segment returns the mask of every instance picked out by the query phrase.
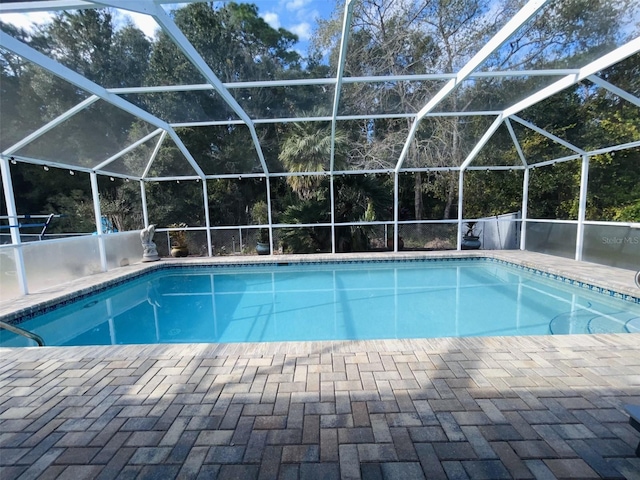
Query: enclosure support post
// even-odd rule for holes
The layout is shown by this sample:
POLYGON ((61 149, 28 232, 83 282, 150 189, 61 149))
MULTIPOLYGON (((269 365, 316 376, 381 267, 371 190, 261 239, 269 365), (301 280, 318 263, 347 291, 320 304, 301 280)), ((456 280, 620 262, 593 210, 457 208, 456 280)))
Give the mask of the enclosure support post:
POLYGON ((526 227, 528 215, 528 200, 529 184, 530 168, 527 166, 524 171, 523 186, 522 214, 521 223, 520 250, 526 250, 526 227))
POLYGON ((462 250, 462 233, 463 211, 463 195, 464 173, 464 169, 461 168, 459 172, 459 184, 458 207, 458 220, 457 243, 457 250, 462 250))
POLYGON ((581 261, 583 257, 584 231, 584 223, 586 215, 587 192, 588 186, 589 156, 583 154, 582 158, 581 177, 580 187, 578 219, 576 245, 575 260, 581 261))
POLYGON ((273 240, 274 242, 272 219, 272 208, 271 204, 270 183, 270 178, 267 173, 265 179, 266 185, 266 189, 267 205, 269 237, 269 250, 270 254, 273 254, 273 240))
POLYGON ((102 219, 99 195, 99 189, 98 187, 97 174, 91 171, 90 176, 94 210, 97 236, 98 234, 99 251, 101 266, 103 272, 107 272, 107 264, 106 251, 104 239, 104 233, 102 223, 102 219))
POLYGON ((144 226, 146 229, 149 225, 148 210, 147 204, 146 191, 146 186, 144 181, 140 180, 141 197, 144 226))
MULTIPOLYGON (((393 233, 394 237, 393 246, 393 251, 398 253, 399 235, 399 227, 398 223, 399 219, 399 175, 398 171, 394 171, 394 228, 393 233)), ((385 242, 387 240, 385 237, 385 242)))
MULTIPOLYGON (((1 158, 1 173, 7 211, 10 226, 15 221, 17 226, 19 221, 15 203, 15 199, 10 171, 10 167, 9 160, 3 156, 1 158)), ((19 287, 23 296, 28 294, 28 288, 23 253, 21 245, 20 231, 18 227, 13 228, 9 227, 12 243, 16 246, 14 250, 14 259, 19 287)))
POLYGON ((335 254, 336 252, 335 216, 335 204, 334 181, 334 176, 331 172, 330 179, 330 206, 331 212, 330 210, 331 226, 331 243, 332 253, 335 254))
POLYGON ((208 191, 206 179, 202 179, 203 192, 204 206, 205 220, 206 230, 207 246, 208 256, 211 257, 213 256, 212 247, 211 233, 210 226, 210 220, 208 198, 208 191))

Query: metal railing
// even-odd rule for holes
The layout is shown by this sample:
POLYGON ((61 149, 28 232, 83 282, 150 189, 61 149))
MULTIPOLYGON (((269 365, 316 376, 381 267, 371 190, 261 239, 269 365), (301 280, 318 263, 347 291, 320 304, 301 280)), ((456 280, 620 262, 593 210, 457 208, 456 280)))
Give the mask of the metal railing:
POLYGON ((21 328, 10 324, 0 320, 0 327, 19 335, 23 336, 29 339, 34 341, 41 347, 45 346, 44 340, 38 335, 34 333, 21 328))

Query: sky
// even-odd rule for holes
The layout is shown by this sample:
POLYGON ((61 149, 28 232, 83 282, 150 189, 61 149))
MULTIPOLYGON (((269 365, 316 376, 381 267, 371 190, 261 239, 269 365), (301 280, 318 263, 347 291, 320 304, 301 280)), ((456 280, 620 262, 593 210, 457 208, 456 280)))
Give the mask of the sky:
MULTIPOLYGON (((275 29, 282 27, 298 35, 300 42, 293 47, 302 55, 306 56, 310 39, 316 24, 316 18, 329 18, 335 5, 335 0, 252 0, 251 2, 258 6, 260 16, 275 29)), ((6 14, 0 15, 0 20, 23 28, 28 29, 35 23, 40 24, 48 21, 52 14, 44 12, 35 12, 28 14, 6 14)), ((153 37, 155 31, 158 27, 154 20, 147 16, 123 11, 119 11, 123 15, 119 18, 124 21, 124 14, 130 16, 134 23, 149 37, 153 37)))
POLYGON ((325 19, 330 17, 335 5, 335 0, 253 0, 258 7, 260 16, 274 28, 278 28, 282 27, 298 35, 300 43, 297 47, 302 53, 306 53, 307 46, 316 24, 316 19, 321 18, 325 19))

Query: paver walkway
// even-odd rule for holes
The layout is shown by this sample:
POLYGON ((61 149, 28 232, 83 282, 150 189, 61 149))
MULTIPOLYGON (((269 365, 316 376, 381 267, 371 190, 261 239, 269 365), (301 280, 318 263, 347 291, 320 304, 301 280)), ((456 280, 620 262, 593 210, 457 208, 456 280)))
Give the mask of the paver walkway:
POLYGON ((633 454, 639 439, 623 411, 622 404, 640 404, 640 334, 583 336, 489 338, 226 345, 163 345, 149 346, 0 349, 0 479, 127 479, 131 478, 364 479, 640 478, 640 459, 633 454))

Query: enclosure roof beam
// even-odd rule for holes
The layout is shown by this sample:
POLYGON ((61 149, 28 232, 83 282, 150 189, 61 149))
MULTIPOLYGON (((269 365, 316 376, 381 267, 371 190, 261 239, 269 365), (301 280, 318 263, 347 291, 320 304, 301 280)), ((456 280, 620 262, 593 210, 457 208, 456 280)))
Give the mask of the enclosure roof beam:
POLYGON ((569 75, 540 90, 526 98, 518 102, 504 110, 504 116, 507 117, 514 115, 527 108, 577 83, 586 78, 619 62, 640 51, 640 36, 623 45, 579 69, 578 73, 569 75))
POLYGON ((441 102, 455 88, 472 74, 474 70, 480 66, 493 52, 499 48, 525 23, 539 11, 549 0, 531 0, 518 12, 478 51, 471 60, 460 69, 456 74, 455 78, 451 79, 418 113, 417 118, 421 119, 441 102))
POLYGON ((466 171, 503 171, 520 170, 524 170, 526 167, 522 165, 501 165, 499 166, 470 166, 466 168, 466 171))
MULTIPOLYGON (((504 119, 509 117, 500 114, 472 150, 464 161, 460 166, 461 170, 465 170, 476 157, 496 131, 504 119)), ((523 120, 518 117, 512 116, 511 118, 521 123, 556 142, 561 144, 581 155, 588 154, 583 150, 578 148, 569 143, 530 123, 523 120)), ((509 123, 508 128, 512 126, 509 123)))
POLYGON ((502 122, 504 118, 501 114, 494 121, 471 151, 463 162, 460 167, 461 170, 465 170, 486 144, 488 141, 499 127, 502 122))
MULTIPOLYGON (((139 176, 130 175, 117 172, 99 171, 94 168, 74 165, 70 165, 65 163, 40 159, 17 154, 15 154, 10 157, 23 163, 38 165, 49 168, 59 168, 59 169, 90 174, 91 173, 98 173, 115 177, 122 178, 126 180, 140 180, 139 176)), ((1 157, 8 158, 3 153, 1 157)))
POLYGON ((90 8, 94 8, 97 6, 90 1, 74 0, 57 0, 15 1, 13 2, 9 0, 0 4, 0 14, 17 13, 24 13, 44 11, 73 10, 90 8))
POLYGON ((342 83, 342 77, 343 77, 349 38, 353 6, 354 0, 346 0, 343 20, 341 40, 336 78, 336 83, 334 93, 334 98, 332 111, 331 128, 330 164, 330 171, 333 172, 335 164, 335 145, 336 121, 340 99, 342 83))
POLYGON ((114 161, 138 147, 159 134, 165 131, 162 129, 157 129, 144 137, 135 142, 119 152, 105 160, 94 168, 96 170, 101 170, 114 161))
MULTIPOLYGON (((508 108, 499 116, 474 148, 469 154, 461 166, 461 169, 465 169, 470 164, 498 127, 502 118, 506 118, 513 117, 517 113, 532 105, 537 103, 555 94, 608 67, 621 61, 639 51, 640 51, 640 37, 634 39, 594 61, 579 69, 579 73, 575 74, 569 75, 540 90, 532 95, 508 108)), ((520 121, 521 119, 514 117, 514 120, 520 121)), ((576 151, 574 146, 573 150, 576 151)))
POLYGON ((636 106, 640 107, 640 98, 637 97, 618 87, 603 79, 597 75, 591 75, 586 78, 593 83, 611 92, 636 106))
POLYGON ((578 159, 582 159, 582 155, 574 154, 575 155, 570 155, 550 160, 534 163, 533 163, 528 166, 532 169, 554 164, 561 163, 578 159))
MULTIPOLYGON (((585 152, 587 156, 592 157, 590 156, 600 155, 613 152, 635 148, 640 148, 640 140, 638 141, 630 142, 626 143, 585 152)), ((579 154, 575 154, 541 162, 529 164, 528 168, 537 168, 558 163, 579 159, 581 159, 583 155, 579 154)), ((470 167, 471 170, 474 167, 470 167)))
MULTIPOLYGON (((91 8, 101 8, 104 6, 92 0, 3 0, 3 3, 0 3, 0 14, 11 13, 24 13, 44 11, 77 10, 91 8)), ((175 4, 177 0, 155 0, 156 3, 163 4, 175 4)), ((210 0, 189 0, 193 2, 202 2, 210 0)))
MULTIPOLYGON (((320 85, 334 85, 338 82, 336 77, 329 78, 311 78, 229 82, 222 83, 223 87, 229 90, 236 89, 320 85)), ((457 77, 453 72, 446 74, 422 74, 374 76, 342 77, 342 84, 361 83, 390 83, 403 81, 410 82, 448 80, 457 77)), ((106 89, 110 92, 120 94, 169 92, 182 91, 198 91, 215 90, 211 84, 192 84, 190 85, 142 86, 134 87, 115 87, 106 89)), ((563 76, 578 73, 578 69, 550 69, 544 70, 493 71, 487 72, 474 72, 467 78, 494 78, 530 76, 563 76)))
MULTIPOLYGON (((254 119, 254 124, 289 123, 294 122, 312 122, 317 121, 328 122, 332 120, 332 116, 320 116, 316 117, 283 117, 254 119)), ((336 121, 364 120, 371 119, 390 119, 415 118, 415 113, 391 113, 389 114, 345 115, 336 117, 336 121)), ((181 122, 169 123, 173 128, 184 128, 214 126, 239 125, 244 125, 243 120, 218 120, 214 121, 181 122)), ((427 114, 427 117, 447 117, 454 116, 458 117, 467 116, 498 116, 502 111, 473 111, 471 112, 434 112, 427 114)))
POLYGON ((628 143, 616 145, 599 149, 592 150, 587 152, 587 156, 592 156, 604 154, 612 152, 617 151, 625 150, 635 148, 640 148, 640 140, 637 141, 629 142, 628 143))
MULTIPOLYGON (((574 154, 552 160, 526 165, 473 166, 464 167, 467 170, 477 170, 481 171, 492 170, 522 170, 528 167, 535 168, 561 162, 569 161, 582 158, 582 154, 574 154)), ((640 147, 640 140, 612 146, 586 152, 586 155, 591 156, 640 147)), ((338 171, 332 172, 335 175, 389 174, 393 174, 395 170, 391 168, 383 169, 369 169, 338 171)), ((207 175, 206 179, 265 178, 265 173, 237 173, 234 174, 207 175)), ((276 172, 268 174, 271 177, 293 177, 316 176, 330 176, 329 172, 276 172)), ((458 171, 462 168, 455 165, 451 167, 414 167, 402 169, 402 172, 424 172, 447 171, 458 171)), ((164 180, 189 179, 194 180, 198 178, 194 176, 186 176, 184 177, 166 177, 150 178, 146 180, 164 180)))
POLYGON ((84 110, 85 108, 99 100, 99 96, 93 95, 83 101, 52 120, 15 144, 14 144, 1 153, 5 155, 10 155, 14 153, 68 119, 80 111, 84 110))
POLYGON ((587 153, 582 149, 543 129, 530 122, 527 121, 515 115, 513 115, 509 118, 529 128, 563 146, 573 151, 582 155, 587 153))
POLYGON ((529 0, 525 6, 516 13, 473 57, 469 62, 457 72, 456 77, 450 80, 418 113, 412 125, 402 150, 396 168, 398 172, 408 153, 410 145, 414 138, 418 124, 422 118, 439 104, 460 84, 472 74, 474 70, 480 66, 492 53, 503 45, 518 29, 538 12, 549 0, 529 0))
POLYGON ((151 155, 142 175, 143 180, 148 175, 151 167, 157 156, 164 141, 166 137, 166 132, 163 131, 154 150, 151 155))
MULTIPOLYGON (((145 180, 149 180, 142 177, 119 172, 111 172, 107 170, 100 170, 96 168, 88 167, 84 167, 76 165, 70 165, 66 163, 62 163, 49 160, 43 160, 40 158, 27 157, 23 155, 13 155, 10 157, 23 163, 29 163, 33 165, 40 165, 49 168, 58 168, 62 170, 72 170, 76 172, 89 173, 98 173, 102 175, 106 175, 113 177, 121 178, 127 181, 132 180, 136 181, 145 180)), ((174 180, 190 179, 194 180, 203 178, 197 175, 186 176, 175 177, 174 180)), ((166 136, 167 132, 163 130, 162 135, 166 136)), ((3 154, 2 156, 6 158, 8 157, 3 154)), ((260 176, 265 177, 261 172, 260 176)), ((214 177, 210 176, 210 178, 216 178, 214 175, 214 177)), ((160 145, 161 141, 157 143, 160 145)))
POLYGON ((74 85, 139 118, 157 127, 166 130, 189 162, 194 168, 197 174, 204 178, 204 173, 181 140, 170 125, 139 107, 108 91, 102 87, 84 77, 78 73, 61 64, 5 33, 0 30, 0 45, 5 48, 43 68, 58 77, 74 85))
POLYGON ((505 119, 505 124, 508 130, 522 164, 526 167, 528 166, 526 158, 519 142, 516 136, 512 126, 509 118, 505 119))
POLYGON ((261 165, 264 171, 268 174, 268 169, 254 125, 248 115, 236 100, 229 92, 187 38, 161 6, 155 4, 153 0, 138 0, 134 2, 127 0, 99 0, 97 3, 151 16, 162 28, 165 33, 171 38, 174 43, 185 55, 203 76, 215 89, 220 96, 245 123, 249 129, 261 165))

